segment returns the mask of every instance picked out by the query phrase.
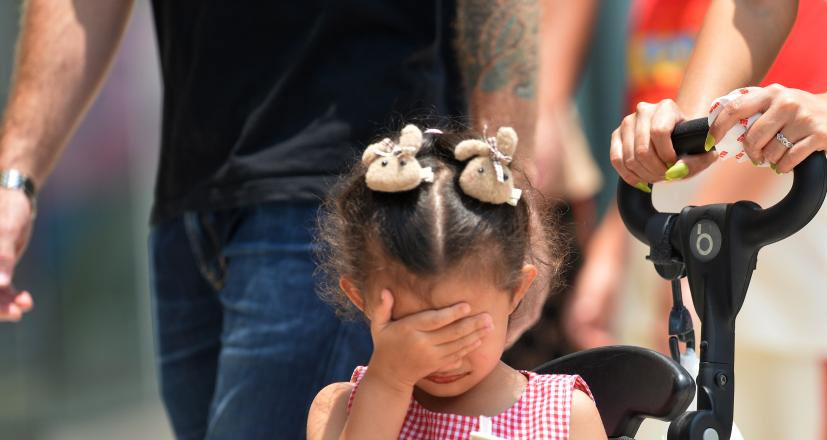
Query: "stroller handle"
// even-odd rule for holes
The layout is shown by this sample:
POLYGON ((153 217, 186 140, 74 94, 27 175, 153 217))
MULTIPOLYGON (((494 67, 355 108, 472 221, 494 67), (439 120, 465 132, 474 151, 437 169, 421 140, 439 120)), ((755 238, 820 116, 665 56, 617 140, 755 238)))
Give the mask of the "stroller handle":
MULTIPOLYGON (((784 239, 801 229, 814 217, 824 200, 827 189, 827 158, 822 152, 815 152, 794 168, 794 182, 788 194, 777 204, 767 209, 756 209, 745 222, 744 238, 754 245, 763 246, 784 239)), ((650 218, 659 213, 653 206, 651 194, 642 192, 619 179, 617 196, 620 214, 629 231, 639 240, 651 246, 645 233, 646 225, 650 218)), ((678 157, 690 154, 701 154, 705 152, 704 145, 708 131, 707 118, 703 117, 678 124, 673 131, 671 138, 678 157)))

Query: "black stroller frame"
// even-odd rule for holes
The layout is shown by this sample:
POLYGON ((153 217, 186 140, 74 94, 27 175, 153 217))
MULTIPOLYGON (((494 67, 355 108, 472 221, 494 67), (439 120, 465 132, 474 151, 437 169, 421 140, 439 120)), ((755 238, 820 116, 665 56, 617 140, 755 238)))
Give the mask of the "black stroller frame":
MULTIPOLYGON (((543 365, 537 371, 581 374, 591 386, 609 438, 633 438, 643 419, 649 417, 670 421, 668 440, 729 440, 732 431, 734 396, 734 350, 735 320, 745 299, 760 248, 790 236, 805 226, 819 210, 827 193, 827 156, 816 151, 795 168, 792 188, 780 202, 766 210, 750 201, 700 206, 687 206, 678 213, 661 213, 654 208, 650 194, 638 190, 620 180, 618 190, 618 206, 623 221, 634 237, 651 247, 649 258, 661 276, 672 281, 674 290, 682 277, 687 275, 695 308, 702 323, 700 343, 700 368, 697 379, 697 411, 685 412, 695 393, 695 384, 687 372, 674 360, 644 348, 616 346, 578 352, 543 365)), ((703 153, 708 127, 706 117, 678 124, 671 136, 678 156, 703 153)), ((678 340, 694 345, 694 337, 688 317, 677 303, 670 316, 670 344, 674 357, 678 340)))

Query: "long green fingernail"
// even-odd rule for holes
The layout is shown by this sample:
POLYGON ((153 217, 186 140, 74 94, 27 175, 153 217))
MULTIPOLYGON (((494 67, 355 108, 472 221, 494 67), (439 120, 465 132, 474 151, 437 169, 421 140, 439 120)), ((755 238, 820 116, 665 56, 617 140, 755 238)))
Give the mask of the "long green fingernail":
POLYGON ((711 151, 715 146, 717 142, 713 135, 709 132, 708 134, 705 141, 705 151, 711 151))
POLYGON ((689 174, 689 169, 687 165, 682 162, 678 162, 667 170, 665 174, 665 178, 667 181, 671 181, 683 179, 685 177, 689 174))
POLYGON ((761 161, 753 160, 752 159, 752 164, 755 166, 759 166, 763 163, 761 161))
POLYGON ((634 187, 646 193, 651 193, 652 191, 648 184, 647 184, 643 182, 638 182, 634 187))
POLYGON ((772 164, 771 162, 770 167, 777 175, 778 175, 782 174, 778 171, 777 167, 777 164, 772 164))

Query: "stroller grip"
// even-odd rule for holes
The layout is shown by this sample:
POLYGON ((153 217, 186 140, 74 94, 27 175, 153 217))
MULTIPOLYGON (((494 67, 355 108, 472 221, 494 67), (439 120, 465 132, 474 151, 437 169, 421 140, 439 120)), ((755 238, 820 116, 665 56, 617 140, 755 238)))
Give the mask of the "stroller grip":
MULTIPOLYGON (((796 232, 806 225, 817 212, 824 200, 827 189, 827 158, 822 152, 814 152, 794 169, 794 183, 786 197, 775 205, 766 209, 757 209, 746 220, 745 239, 755 245, 762 246, 781 240, 796 232)), ((619 179, 617 198, 619 211, 627 227, 636 238, 650 246, 645 231, 648 220, 659 212, 652 205, 651 194, 645 193, 636 189, 619 179)), ((671 137, 677 156, 705 153, 704 144, 708 132, 707 117, 682 122, 676 126, 671 137)))

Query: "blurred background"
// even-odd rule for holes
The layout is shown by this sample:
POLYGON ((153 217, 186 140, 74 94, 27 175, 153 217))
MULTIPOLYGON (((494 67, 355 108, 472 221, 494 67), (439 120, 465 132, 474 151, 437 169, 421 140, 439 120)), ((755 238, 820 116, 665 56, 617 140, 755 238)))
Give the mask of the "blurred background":
MULTIPOLYGON (((40 196, 33 240, 15 275, 15 284, 32 291, 36 306, 19 324, 0 323, 0 438, 16 440, 121 439, 172 439, 157 392, 146 252, 149 212, 157 159, 160 122, 160 89, 159 70, 149 1, 139 0, 109 78, 40 196)), ((630 31, 631 0, 602 0, 598 10, 576 100, 585 135, 603 177, 603 186, 593 199, 595 225, 602 218, 613 198, 617 178, 608 162, 608 138, 628 109, 626 90, 653 77, 673 85, 678 82, 692 43, 692 34, 678 32, 672 40, 647 39, 630 31), (637 56, 654 60, 650 65, 626 64, 637 56)), ((620 298, 616 315, 632 319, 614 318, 612 328, 618 342, 661 348, 667 336, 652 331, 665 326, 666 315, 653 298, 665 294, 650 265, 642 259, 647 251, 633 243, 621 253, 623 259, 639 262, 623 268, 627 276, 612 280, 620 298)), ((18 28, 20 0, 0 1, 0 102, 6 102, 18 28)), ((787 405, 791 411, 823 411, 818 401, 787 405)), ((647 422, 639 439, 661 439, 658 428, 647 422)), ((807 375, 809 383, 820 383, 811 370, 793 372, 798 380, 807 375)), ((660 195, 660 203, 678 209, 683 201, 660 195)), ((755 390, 740 400, 776 399, 755 390)), ((746 439, 781 438, 773 434, 753 432, 746 439)), ((749 363, 741 363, 738 374, 748 374, 749 363)), ((784 414, 778 414, 777 425, 784 426, 784 414)), ((765 356, 749 359, 763 364, 765 356)))

